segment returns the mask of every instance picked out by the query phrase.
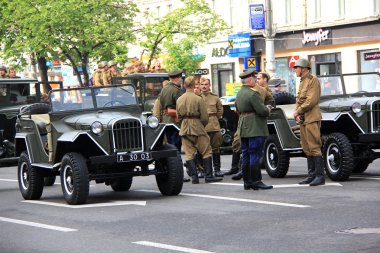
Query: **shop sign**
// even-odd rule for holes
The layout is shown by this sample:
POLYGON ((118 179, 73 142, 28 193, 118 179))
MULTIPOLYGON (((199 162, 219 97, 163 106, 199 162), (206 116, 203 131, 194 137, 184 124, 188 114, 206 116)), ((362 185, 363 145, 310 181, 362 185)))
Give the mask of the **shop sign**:
POLYGON ((295 65, 296 61, 300 59, 300 56, 296 55, 297 56, 292 56, 288 57, 289 67, 289 68, 293 68, 295 65))
POLYGON ((364 60, 373 60, 380 59, 380 52, 372 52, 368 53, 364 53, 364 60))
POLYGON ((195 71, 190 74, 194 75, 208 75, 209 73, 209 69, 196 69, 195 71))
POLYGON ((240 34, 234 34, 228 35, 228 49, 229 47, 228 53, 229 57, 247 57, 251 56, 251 46, 250 33, 242 33, 240 34))
POLYGON ((236 96, 236 95, 240 89, 242 85, 242 83, 226 83, 226 96, 236 96))
MULTIPOLYGON (((328 44, 323 42, 327 41, 329 37, 330 31, 331 30, 326 30, 320 29, 316 32, 312 33, 308 33, 304 31, 303 32, 303 37, 302 44, 305 45, 306 45, 311 42, 314 42, 314 45, 317 46, 321 44, 328 44)), ((331 42, 330 43, 331 45, 331 42)))
POLYGON ((264 5, 262 4, 253 4, 249 5, 250 19, 250 23, 252 31, 253 30, 265 29, 265 20, 264 5))
POLYGON ((212 51, 212 57, 224 57, 228 55, 228 47, 225 48, 221 47, 219 48, 213 48, 212 51))

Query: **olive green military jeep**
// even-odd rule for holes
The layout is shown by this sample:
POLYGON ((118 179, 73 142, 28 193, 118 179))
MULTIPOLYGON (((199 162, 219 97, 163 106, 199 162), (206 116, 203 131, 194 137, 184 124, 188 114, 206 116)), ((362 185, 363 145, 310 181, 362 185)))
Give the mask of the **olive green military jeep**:
POLYGON ((23 197, 28 200, 41 198, 44 185, 43 178, 60 175, 62 189, 65 200, 70 204, 81 204, 86 202, 89 194, 89 183, 92 179, 97 183, 104 183, 111 186, 114 191, 129 191, 134 176, 142 176, 155 175, 158 188, 163 195, 177 195, 181 192, 183 183, 183 169, 180 154, 174 146, 163 144, 165 132, 174 126, 170 124, 160 124, 156 117, 143 113, 137 98, 135 88, 132 84, 96 87, 54 90, 49 93, 50 104, 36 104, 22 108, 18 117, 16 125, 15 150, 20 157, 18 165, 18 174, 19 188, 23 197))
MULTIPOLYGON (((321 84, 321 94, 320 107, 322 115, 321 127, 322 145, 322 154, 324 158, 326 172, 330 179, 337 181, 347 180, 353 172, 358 173, 364 172, 372 161, 380 157, 380 107, 380 73, 358 73, 322 76, 318 77, 321 84)), ((300 157, 305 156, 300 145, 299 128, 296 124, 293 115, 296 105, 281 105, 273 110, 268 120, 268 127, 270 134, 264 145, 264 158, 266 170, 271 177, 283 177, 288 173, 290 157, 300 157)))
POLYGON ((33 79, 16 78, 12 79, 6 78, 8 79, 0 79, 0 166, 7 165, 17 164, 18 157, 15 156, 14 149, 14 139, 16 132, 15 128, 16 118, 20 108, 26 105, 41 102, 41 96, 44 91, 48 91, 54 88, 62 86, 62 82, 46 82, 42 83, 37 80, 33 79))

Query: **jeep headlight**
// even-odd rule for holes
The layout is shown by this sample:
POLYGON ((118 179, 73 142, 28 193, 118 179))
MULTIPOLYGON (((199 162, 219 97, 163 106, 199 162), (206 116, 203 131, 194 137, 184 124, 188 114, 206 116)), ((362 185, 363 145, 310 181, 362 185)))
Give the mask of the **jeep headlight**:
POLYGON ((358 113, 361 111, 361 104, 357 102, 355 102, 351 107, 352 111, 357 114, 358 113))
POLYGON ((154 116, 149 116, 147 119, 147 123, 150 128, 154 128, 153 129, 158 127, 159 123, 158 118, 154 116))
POLYGON ((103 126, 100 122, 96 121, 92 123, 91 126, 91 131, 96 135, 100 135, 103 131, 103 129, 104 131, 103 126))

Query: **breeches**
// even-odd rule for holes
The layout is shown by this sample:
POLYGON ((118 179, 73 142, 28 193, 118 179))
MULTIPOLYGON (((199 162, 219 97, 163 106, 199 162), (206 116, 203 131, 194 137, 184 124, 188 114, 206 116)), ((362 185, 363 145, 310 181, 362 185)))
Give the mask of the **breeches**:
POLYGON ((234 135, 233 142, 232 141, 232 146, 233 152, 238 153, 242 152, 241 151, 241 147, 240 136, 238 131, 236 131, 234 135))
POLYGON ((263 152, 262 151, 265 140, 266 137, 260 136, 256 137, 244 138, 241 138, 242 159, 242 165, 253 165, 258 164, 263 152))
POLYGON ((197 151, 198 151, 198 153, 202 155, 203 159, 210 157, 212 155, 212 151, 210 143, 210 139, 208 135, 197 136, 189 135, 185 135, 187 136, 182 136, 182 146, 183 150, 185 153, 185 159, 186 161, 193 160, 197 151))
POLYGON ((210 144, 212 149, 212 153, 220 153, 220 147, 222 143, 222 136, 219 130, 214 132, 208 132, 208 133, 210 140, 210 144))
POLYGON ((322 122, 319 121, 304 125, 300 125, 300 129, 301 145, 307 157, 308 156, 321 156, 321 149, 322 143, 320 133, 320 129, 321 123, 322 122))

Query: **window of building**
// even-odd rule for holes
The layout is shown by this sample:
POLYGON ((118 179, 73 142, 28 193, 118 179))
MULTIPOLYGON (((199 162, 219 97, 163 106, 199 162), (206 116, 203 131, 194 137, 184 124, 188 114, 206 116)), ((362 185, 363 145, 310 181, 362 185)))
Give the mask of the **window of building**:
POLYGON ((380 14, 380 0, 374 0, 374 14, 380 14))
POLYGON ((233 83, 235 82, 234 77, 234 63, 223 63, 221 64, 212 64, 211 66, 212 80, 212 91, 221 97, 226 95, 226 84, 229 83, 233 83))
POLYGON ((292 7, 291 9, 292 0, 286 0, 285 3, 285 20, 286 24, 291 24, 293 20, 292 19, 292 7))
POLYGON ((367 49, 369 50, 364 50, 358 51, 359 63, 359 72, 380 72, 380 59, 376 59, 376 54, 370 54, 378 52, 380 55, 380 50, 378 49, 367 49), (369 56, 373 56, 374 57, 369 57, 369 56))
POLYGON ((160 6, 157 6, 156 9, 156 14, 159 19, 160 16, 160 6))
POLYGON ((311 72, 317 75, 342 74, 341 73, 341 53, 331 53, 333 54, 314 55, 310 56, 311 72))
POLYGON ((344 18, 345 16, 345 0, 339 0, 338 3, 338 8, 339 18, 344 18))
POLYGON ((167 7, 167 11, 170 12, 172 11, 172 4, 168 4, 167 7))
POLYGON ((321 0, 314 0, 314 21, 320 21, 321 17, 321 0))

